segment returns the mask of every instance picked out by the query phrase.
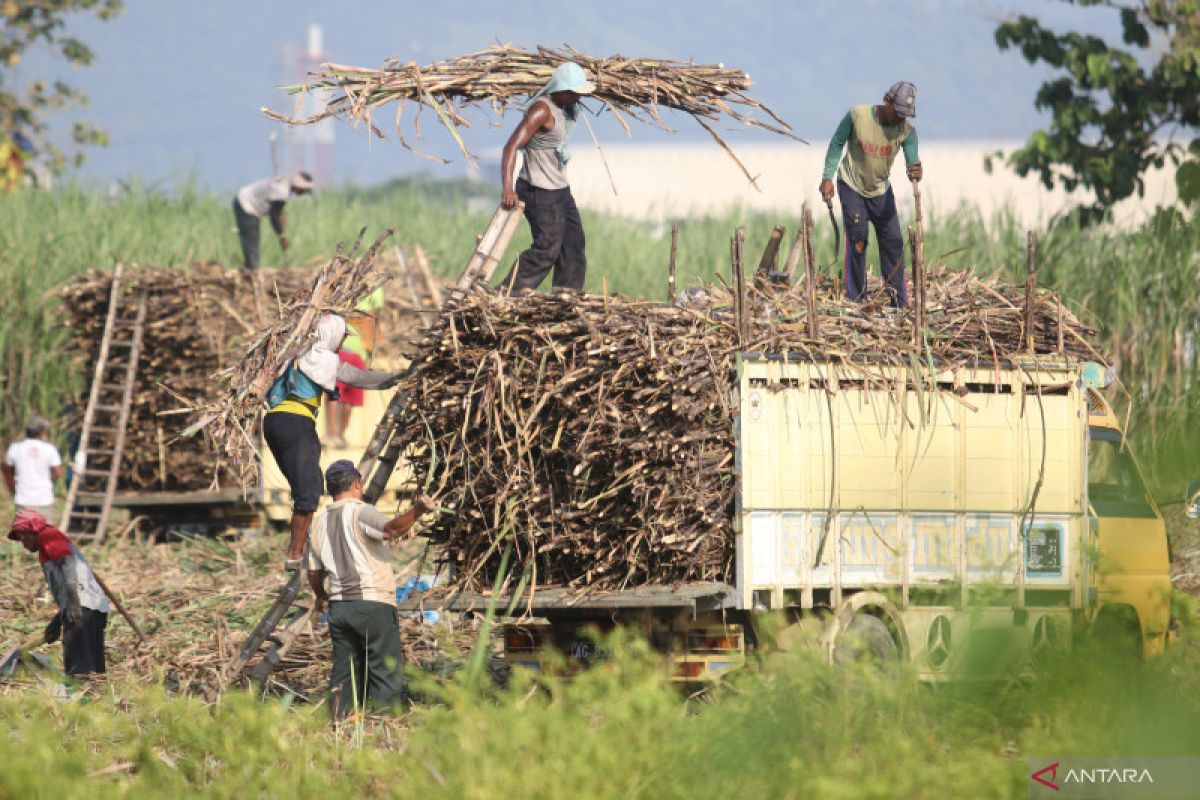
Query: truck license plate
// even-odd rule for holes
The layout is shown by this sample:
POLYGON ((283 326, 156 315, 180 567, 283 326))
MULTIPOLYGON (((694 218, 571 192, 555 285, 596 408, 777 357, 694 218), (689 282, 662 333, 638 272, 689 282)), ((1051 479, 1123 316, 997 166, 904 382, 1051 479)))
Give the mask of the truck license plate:
POLYGON ((1032 574, 1040 574, 1061 575, 1062 569, 1061 549, 1062 531, 1057 527, 1030 528, 1027 533, 1026 562, 1027 571, 1032 574))

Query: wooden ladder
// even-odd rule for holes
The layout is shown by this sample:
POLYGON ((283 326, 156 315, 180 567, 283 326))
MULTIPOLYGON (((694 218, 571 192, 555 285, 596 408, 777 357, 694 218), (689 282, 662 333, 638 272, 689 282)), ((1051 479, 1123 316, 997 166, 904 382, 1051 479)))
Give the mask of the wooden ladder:
POLYGON ((73 474, 59 527, 71 537, 101 540, 105 533, 118 481, 136 374, 143 337, 146 312, 146 298, 144 290, 126 291, 122 281, 125 269, 119 264, 113 273, 108 310, 83 421, 79 449, 74 459, 73 474))

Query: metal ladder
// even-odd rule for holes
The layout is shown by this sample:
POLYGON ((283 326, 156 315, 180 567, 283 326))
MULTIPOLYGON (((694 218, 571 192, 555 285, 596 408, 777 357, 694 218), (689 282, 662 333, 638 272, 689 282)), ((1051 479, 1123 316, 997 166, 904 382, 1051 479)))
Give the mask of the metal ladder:
POLYGON ((71 537, 101 540, 105 533, 118 481, 137 368, 143 337, 146 312, 146 296, 144 290, 125 291, 122 281, 124 268, 118 264, 113 275, 107 314, 83 422, 78 451, 74 459, 73 474, 63 512, 60 528, 71 537))

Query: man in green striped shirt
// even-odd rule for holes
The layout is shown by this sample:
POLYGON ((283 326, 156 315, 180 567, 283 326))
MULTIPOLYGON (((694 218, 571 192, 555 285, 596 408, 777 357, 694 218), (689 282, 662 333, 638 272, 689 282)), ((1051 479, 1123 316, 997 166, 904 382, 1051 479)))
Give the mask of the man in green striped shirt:
POLYGON ((909 178, 919 180, 922 174, 917 148, 917 133, 908 119, 915 117, 916 88, 911 82, 899 81, 891 86, 880 105, 862 105, 851 108, 843 118, 829 144, 819 190, 824 201, 830 202, 835 190, 833 178, 837 172, 837 191, 842 208, 845 237, 844 278, 848 298, 858 301, 865 299, 866 287, 865 255, 869 232, 868 223, 874 226, 877 237, 880 264, 893 307, 907 305, 903 241, 894 196, 888 177, 896 155, 903 148, 909 178))

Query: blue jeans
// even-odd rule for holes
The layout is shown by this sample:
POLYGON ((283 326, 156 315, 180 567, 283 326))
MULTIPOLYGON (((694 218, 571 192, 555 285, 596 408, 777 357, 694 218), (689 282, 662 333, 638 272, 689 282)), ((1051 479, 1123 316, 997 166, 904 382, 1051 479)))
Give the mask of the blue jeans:
POLYGON ((893 190, 890 186, 884 195, 873 198, 865 198, 841 180, 837 180, 837 188, 842 210, 845 242, 844 278, 847 295, 851 300, 864 301, 866 292, 866 247, 869 240, 868 222, 874 226, 878 241, 878 249, 881 272, 884 277, 892 306, 902 307, 907 305, 907 294, 904 257, 904 242, 899 223, 893 190), (856 242, 862 242, 862 252, 855 248, 856 242))

